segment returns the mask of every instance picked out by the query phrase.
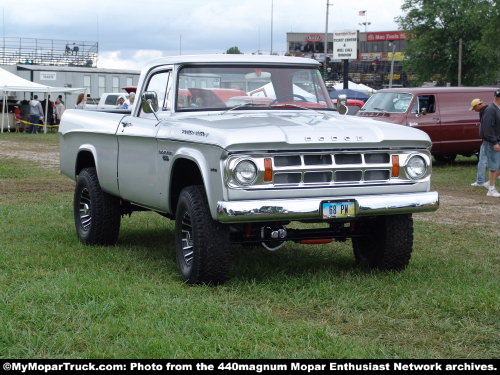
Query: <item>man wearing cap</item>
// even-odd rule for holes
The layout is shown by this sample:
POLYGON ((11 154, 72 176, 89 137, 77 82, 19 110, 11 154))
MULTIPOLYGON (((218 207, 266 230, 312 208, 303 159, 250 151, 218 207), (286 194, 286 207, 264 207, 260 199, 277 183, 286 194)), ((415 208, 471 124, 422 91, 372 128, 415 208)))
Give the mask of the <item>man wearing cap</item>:
MULTIPOLYGON (((479 159, 477 167, 477 177, 476 181, 471 184, 471 186, 484 186, 488 189, 489 183, 486 179, 487 157, 485 147, 486 149, 486 144, 484 141, 481 145, 479 153, 479 159)), ((481 99, 477 98, 471 101, 471 106, 468 111, 474 111, 479 112, 480 123, 482 121, 483 113, 487 106, 487 105, 483 103, 481 99)))
POLYGON ((494 102, 487 106, 483 113, 480 131, 480 135, 486 144, 485 148, 487 157, 489 173, 489 183, 487 196, 500 197, 500 193, 495 189, 495 181, 500 175, 500 89, 497 89, 494 94, 494 102))

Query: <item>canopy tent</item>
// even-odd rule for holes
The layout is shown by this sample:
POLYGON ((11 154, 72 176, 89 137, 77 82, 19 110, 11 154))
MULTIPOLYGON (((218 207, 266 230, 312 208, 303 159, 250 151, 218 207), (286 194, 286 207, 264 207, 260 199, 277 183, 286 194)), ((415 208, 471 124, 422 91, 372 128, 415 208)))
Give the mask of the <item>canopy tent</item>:
MULTIPOLYGON (((376 92, 377 91, 367 85, 355 83, 351 81, 348 81, 348 89, 349 89, 362 92, 366 94, 370 95, 376 92)), ((343 84, 342 82, 338 82, 334 84, 334 88, 337 90, 342 90, 343 88, 343 84)))
MULTIPOLYGON (((0 91, 3 95, 2 108, 1 132, 3 133, 4 129, 4 125, 6 108, 6 97, 9 92, 38 92, 45 93, 46 99, 48 94, 53 93, 60 93, 83 92, 87 89, 82 88, 54 87, 33 82, 30 81, 16 75, 4 69, 0 68, 0 91)), ((47 99, 44 112, 45 116, 44 123, 44 131, 47 132, 47 123, 48 101, 47 99)))

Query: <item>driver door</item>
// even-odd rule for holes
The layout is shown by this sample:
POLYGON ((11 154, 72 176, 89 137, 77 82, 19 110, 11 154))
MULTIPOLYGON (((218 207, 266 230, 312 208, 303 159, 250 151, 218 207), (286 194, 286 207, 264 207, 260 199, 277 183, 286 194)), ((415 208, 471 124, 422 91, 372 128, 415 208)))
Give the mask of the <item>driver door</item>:
MULTIPOLYGON (((120 196, 124 199, 149 208, 160 208, 161 185, 159 181, 159 168, 157 136, 160 121, 156 119, 155 114, 142 112, 141 103, 141 98, 137 98, 134 114, 123 118, 118 128, 117 135, 119 148, 118 163, 118 177, 120 196)), ((144 91, 153 91, 157 94, 159 111, 166 110, 165 105, 171 74, 171 70, 163 68, 162 70, 154 72, 148 77, 144 91)))
POLYGON ((435 95, 429 94, 419 94, 414 103, 408 116, 408 125, 415 127, 427 133, 431 139, 433 144, 432 148, 434 152, 439 152, 439 147, 443 140, 442 130, 440 124, 441 123, 438 104, 435 95))

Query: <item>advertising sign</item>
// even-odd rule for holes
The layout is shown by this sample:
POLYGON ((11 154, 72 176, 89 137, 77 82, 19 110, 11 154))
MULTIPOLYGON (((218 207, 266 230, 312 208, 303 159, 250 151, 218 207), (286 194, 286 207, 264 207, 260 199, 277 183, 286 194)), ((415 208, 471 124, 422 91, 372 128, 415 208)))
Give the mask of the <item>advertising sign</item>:
POLYGON ((57 77, 56 72, 45 72, 41 71, 40 74, 40 80, 50 80, 52 81, 57 79, 57 77))
POLYGON ((367 41, 371 42, 374 41, 386 41, 403 40, 407 39, 406 34, 402 31, 395 31, 393 32, 379 32, 367 33, 367 41))
POLYGON ((320 34, 309 34, 306 38, 307 41, 312 42, 319 42, 323 41, 323 36, 320 34))
POLYGON ((357 49, 358 33, 357 29, 352 31, 333 32, 333 59, 357 59, 357 49))

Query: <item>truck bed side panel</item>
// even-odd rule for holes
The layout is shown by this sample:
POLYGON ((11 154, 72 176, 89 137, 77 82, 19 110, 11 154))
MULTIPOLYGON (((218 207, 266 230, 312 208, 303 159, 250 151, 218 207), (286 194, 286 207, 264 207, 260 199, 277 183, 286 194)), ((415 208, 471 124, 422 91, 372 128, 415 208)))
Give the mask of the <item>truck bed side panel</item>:
POLYGON ((61 172, 71 178, 75 180, 77 158, 80 151, 87 151, 93 154, 100 184, 103 190, 114 195, 119 195, 117 174, 118 144, 116 133, 118 126, 123 114, 110 113, 78 110, 67 110, 64 114, 61 123, 60 131, 61 135, 61 172))

